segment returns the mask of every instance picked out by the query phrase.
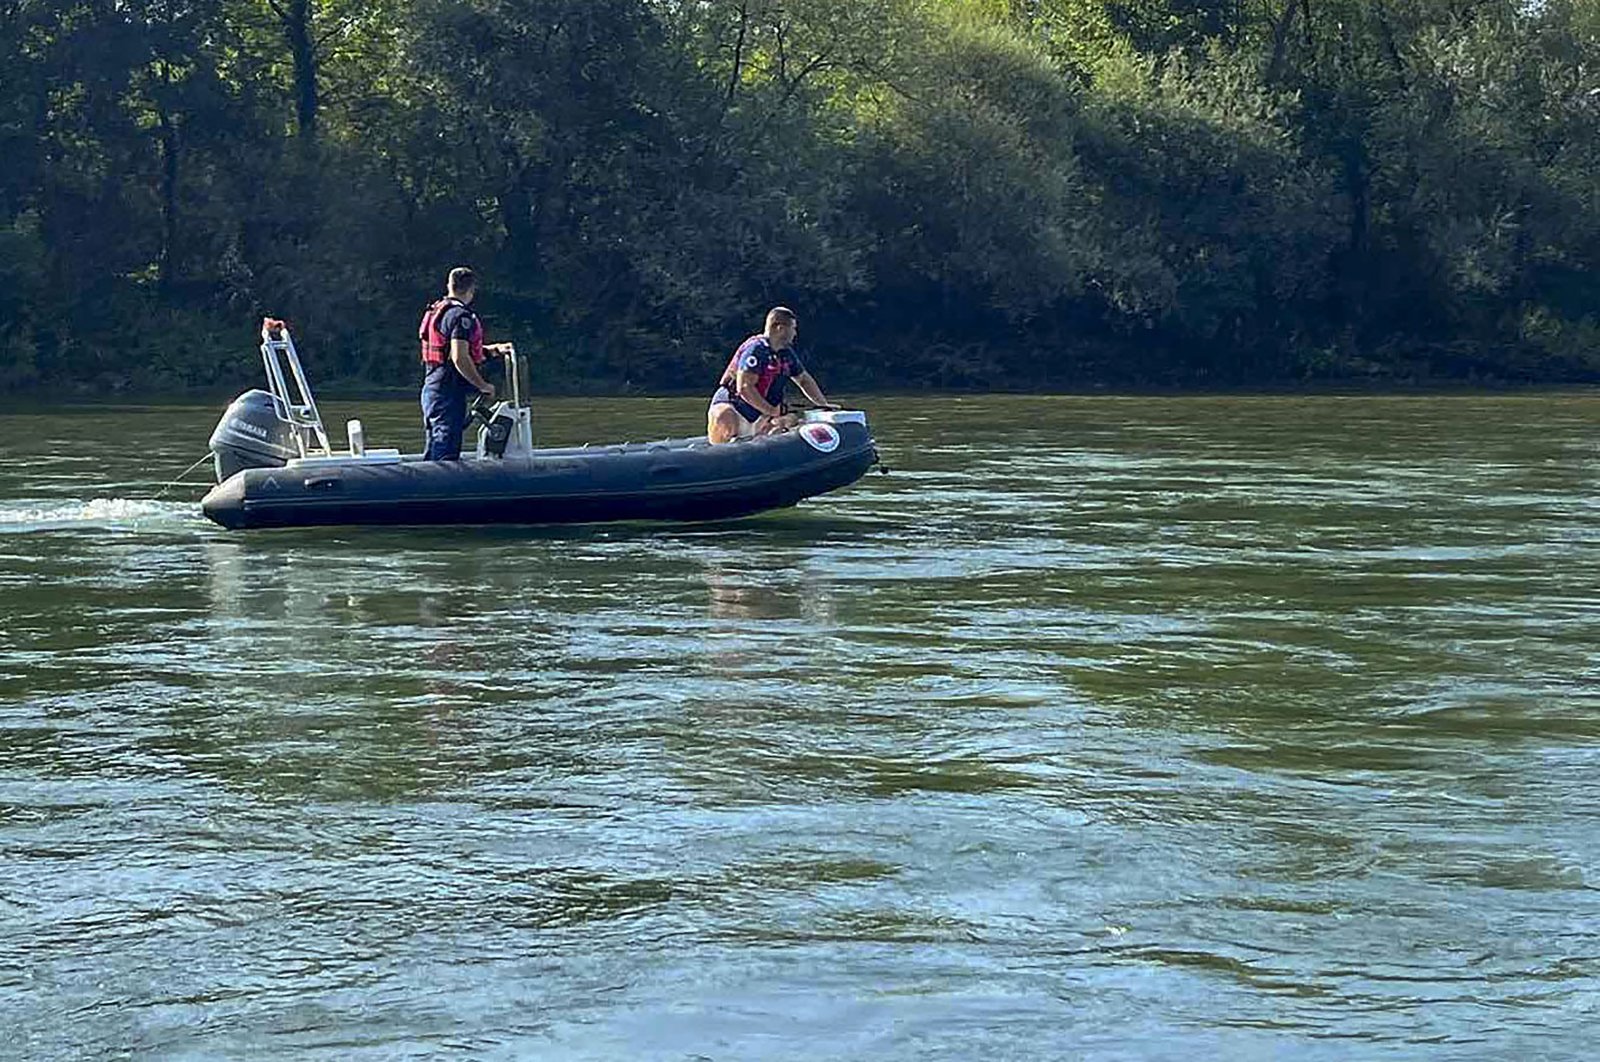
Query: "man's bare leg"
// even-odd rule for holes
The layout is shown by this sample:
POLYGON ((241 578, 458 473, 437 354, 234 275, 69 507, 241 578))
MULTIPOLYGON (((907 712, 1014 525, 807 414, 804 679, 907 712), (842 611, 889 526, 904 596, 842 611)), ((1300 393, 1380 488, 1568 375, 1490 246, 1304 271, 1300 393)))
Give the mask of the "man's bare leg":
POLYGON ((731 404, 719 403, 709 407, 707 437, 712 444, 730 443, 738 438, 741 418, 737 410, 731 404))

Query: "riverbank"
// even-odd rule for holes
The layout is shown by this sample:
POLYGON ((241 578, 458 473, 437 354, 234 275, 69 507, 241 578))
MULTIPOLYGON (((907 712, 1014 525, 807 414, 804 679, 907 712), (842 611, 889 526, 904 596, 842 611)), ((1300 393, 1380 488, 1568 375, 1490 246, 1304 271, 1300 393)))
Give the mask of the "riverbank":
MULTIPOLYGON (((1375 381, 1343 380, 1274 385, 1191 387, 1165 386, 1137 387, 1102 385, 1034 390, 983 388, 829 390, 830 396, 867 405, 872 398, 970 399, 991 396, 1001 397, 1218 398, 1319 396, 1332 397, 1449 397, 1538 395, 1543 394, 1574 395, 1600 393, 1600 383, 1504 382, 1439 379, 1430 381, 1375 381)), ((240 393, 261 383, 243 380, 236 391, 209 388, 175 392, 127 392, 104 398, 55 392, 0 396, 0 415, 36 413, 44 409, 59 411, 185 407, 215 405, 220 409, 240 393)), ((622 388, 582 387, 567 390, 533 392, 530 402, 546 399, 680 399, 700 396, 709 389, 653 390, 647 393, 622 388)), ((313 383, 319 403, 391 402, 417 399, 418 388, 329 385, 322 388, 313 383)))

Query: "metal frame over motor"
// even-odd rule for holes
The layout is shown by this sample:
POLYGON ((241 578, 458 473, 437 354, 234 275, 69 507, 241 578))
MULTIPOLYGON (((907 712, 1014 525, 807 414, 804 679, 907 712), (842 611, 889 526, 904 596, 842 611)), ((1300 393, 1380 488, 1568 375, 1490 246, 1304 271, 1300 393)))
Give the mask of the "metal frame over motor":
POLYGON ((297 429, 294 435, 302 457, 334 455, 327 434, 286 322, 264 317, 261 328, 262 343, 260 347, 269 387, 279 418, 297 429), (301 399, 297 402, 291 398, 287 381, 292 378, 301 399), (312 445, 310 435, 315 437, 316 444, 312 445))

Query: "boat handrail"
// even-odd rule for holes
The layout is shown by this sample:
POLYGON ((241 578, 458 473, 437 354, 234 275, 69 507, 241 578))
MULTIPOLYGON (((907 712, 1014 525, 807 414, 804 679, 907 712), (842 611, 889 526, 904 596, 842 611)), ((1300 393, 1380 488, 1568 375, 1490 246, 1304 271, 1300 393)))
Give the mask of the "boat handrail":
POLYGON ((294 435, 301 457, 332 455, 332 448, 286 322, 268 317, 263 319, 261 330, 261 352, 275 409, 280 419, 298 429, 294 435), (287 383, 292 378, 301 401, 295 401, 291 396, 287 383), (308 434, 315 436, 317 446, 310 445, 308 434))
POLYGON ((520 450, 525 453, 533 450, 532 416, 530 406, 524 391, 524 378, 527 371, 527 364, 516 351, 514 344, 507 343, 508 351, 506 357, 512 392, 511 401, 514 408, 519 411, 515 428, 520 442, 520 450))

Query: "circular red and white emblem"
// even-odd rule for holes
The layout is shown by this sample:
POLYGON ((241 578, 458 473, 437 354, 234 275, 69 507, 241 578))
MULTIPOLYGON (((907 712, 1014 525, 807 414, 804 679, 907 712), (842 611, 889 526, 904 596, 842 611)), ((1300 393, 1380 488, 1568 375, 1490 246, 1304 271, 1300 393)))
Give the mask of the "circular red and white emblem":
POLYGON ((834 451, 840 445, 840 435, 833 425, 825 423, 813 423, 802 425, 799 430, 802 437, 808 445, 819 452, 826 453, 834 451))

